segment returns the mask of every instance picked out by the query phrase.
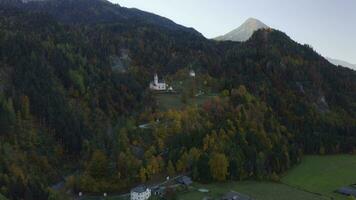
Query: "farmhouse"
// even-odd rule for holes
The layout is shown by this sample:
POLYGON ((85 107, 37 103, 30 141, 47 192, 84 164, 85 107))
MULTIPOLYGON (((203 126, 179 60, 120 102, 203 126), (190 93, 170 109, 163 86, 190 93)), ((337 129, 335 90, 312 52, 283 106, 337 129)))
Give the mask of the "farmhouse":
POLYGON ((356 188, 351 186, 347 186, 349 187, 343 187, 337 190, 337 192, 343 195, 349 196, 353 196, 356 197, 356 188))
POLYGON ((150 88, 151 90, 160 91, 165 91, 167 88, 167 84, 163 81, 159 81, 158 75, 156 74, 154 75, 154 79, 150 84, 150 88))
POLYGON ((163 197, 164 193, 165 193, 165 189, 167 188, 163 187, 157 187, 159 186, 152 188, 152 195, 158 196, 159 197, 163 197))
POLYGON ((137 187, 132 189, 130 193, 130 200, 146 200, 150 198, 151 194, 151 189, 145 186, 139 186, 137 187))
POLYGON ((181 177, 177 179, 177 183, 187 186, 190 186, 193 182, 190 177, 184 176, 181 177))

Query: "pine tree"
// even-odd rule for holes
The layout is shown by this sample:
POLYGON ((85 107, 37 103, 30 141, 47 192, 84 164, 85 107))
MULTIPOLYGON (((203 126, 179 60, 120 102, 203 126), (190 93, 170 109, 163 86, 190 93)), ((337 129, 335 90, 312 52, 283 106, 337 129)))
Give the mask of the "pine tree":
POLYGON ((109 168, 108 170, 109 165, 108 160, 104 152, 100 150, 96 150, 93 154, 90 162, 87 169, 89 175, 95 179, 101 179, 106 178, 109 168))

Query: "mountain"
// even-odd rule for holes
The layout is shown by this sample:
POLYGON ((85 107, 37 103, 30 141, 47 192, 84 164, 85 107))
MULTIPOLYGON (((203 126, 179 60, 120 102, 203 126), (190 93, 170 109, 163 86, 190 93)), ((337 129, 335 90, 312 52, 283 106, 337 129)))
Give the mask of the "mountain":
POLYGON ((352 64, 348 62, 341 60, 331 58, 327 57, 326 59, 331 63, 337 66, 339 66, 348 67, 348 68, 356 70, 356 64, 352 64))
POLYGON ((87 194, 96 194, 126 192, 131 188, 154 177, 165 174, 169 165, 177 174, 192 171, 192 177, 198 181, 209 182, 218 178, 211 172, 210 159, 219 156, 226 167, 223 178, 231 180, 252 179, 266 179, 284 172, 299 163, 303 154, 328 154, 351 153, 356 151, 356 72, 347 68, 335 67, 307 45, 302 45, 294 41, 284 33, 273 29, 261 29, 254 32, 250 39, 245 42, 218 42, 207 39, 184 27, 170 23, 160 17, 132 9, 122 8, 102 0, 50 0, 42 2, 30 2, 10 7, 0 6, 0 177, 1 193, 9 199, 58 199, 49 187, 71 174, 66 180, 66 189, 87 194), (147 89, 154 73, 158 73, 166 80, 182 88, 176 100, 187 101, 187 106, 166 112, 159 109, 156 94, 147 89), (209 94, 221 94, 199 106, 189 107, 189 102, 200 88, 209 94), (197 77, 186 84, 179 84, 192 67, 197 73, 197 77), (125 57, 125 73, 113 68, 125 57), (151 122, 152 128, 141 130, 138 125, 151 122), (141 12, 147 18, 151 16, 151 20, 139 17, 141 12))
POLYGON ((248 40, 256 30, 270 28, 262 22, 257 19, 251 18, 249 18, 239 27, 236 29, 222 36, 217 37, 215 40, 222 41, 240 41, 240 42, 248 40))
POLYGON ((123 7, 118 4, 114 4, 106 0, 0 0, 0 3, 14 6, 27 11, 48 13, 60 22, 68 24, 85 24, 120 23, 130 23, 134 22, 156 26, 174 31, 182 31, 199 35, 202 35, 192 28, 189 28, 179 25, 168 19, 151 13, 132 8, 127 8, 123 7))

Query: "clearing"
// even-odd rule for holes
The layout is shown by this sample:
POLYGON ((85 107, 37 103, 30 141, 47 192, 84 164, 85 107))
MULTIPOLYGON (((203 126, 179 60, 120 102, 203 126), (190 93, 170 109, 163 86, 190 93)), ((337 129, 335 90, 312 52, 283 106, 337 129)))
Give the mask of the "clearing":
POLYGON ((348 155, 334 155, 332 156, 305 156, 302 163, 294 168, 295 169, 290 170, 286 176, 282 178, 282 182, 291 186, 303 189, 309 191, 322 194, 329 197, 333 197, 335 199, 345 199, 345 196, 340 195, 333 192, 343 186, 348 186, 356 183, 356 156, 348 155))
POLYGON ((303 191, 297 189, 283 184, 267 182, 245 181, 239 182, 218 183, 206 185, 196 184, 193 186, 196 188, 204 188, 210 191, 207 193, 202 193, 195 190, 188 192, 179 194, 178 199, 181 200, 200 200, 208 196, 214 199, 218 199, 226 193, 230 191, 235 191, 249 196, 256 200, 312 200, 323 200, 328 199, 321 196, 313 194, 303 191))
POLYGON ((203 95, 192 98, 188 98, 186 104, 183 103, 182 98, 180 94, 168 93, 162 93, 160 94, 156 94, 155 96, 157 100, 158 106, 161 111, 166 111, 170 109, 179 109, 183 108, 187 105, 201 105, 205 102, 215 97, 217 95, 203 95))

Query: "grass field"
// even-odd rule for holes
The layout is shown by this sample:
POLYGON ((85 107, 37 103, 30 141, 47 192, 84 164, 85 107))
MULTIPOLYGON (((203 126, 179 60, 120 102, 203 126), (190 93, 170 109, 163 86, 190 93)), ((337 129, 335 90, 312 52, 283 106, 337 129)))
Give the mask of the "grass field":
POLYGON ((187 105, 200 105, 207 101, 207 100, 211 99, 215 97, 214 95, 204 95, 193 98, 194 99, 191 98, 187 100, 187 104, 184 104, 182 101, 181 95, 179 94, 173 94, 167 93, 165 94, 156 94, 155 96, 159 105, 159 109, 162 111, 166 111, 170 109, 180 109, 187 105))
POLYGON ((291 170, 282 178, 281 183, 259 182, 249 181, 202 185, 198 184, 194 185, 195 189, 193 189, 188 192, 179 194, 179 200, 200 200, 203 198, 208 196, 216 199, 220 197, 225 193, 231 191, 236 191, 248 195, 256 200, 315 200, 330 199, 343 200, 348 199, 344 196, 334 193, 338 188, 356 183, 356 156, 346 155, 339 155, 335 156, 305 156, 302 163, 291 170), (196 190, 200 188, 209 189, 210 193, 201 193, 196 190))
POLYGON ((243 182, 235 182, 215 184, 204 185, 196 184, 194 187, 198 189, 199 188, 209 189, 209 193, 201 193, 196 190, 193 190, 190 192, 180 194, 178 198, 180 200, 201 200, 205 197, 211 197, 214 199, 218 199, 222 196, 227 192, 231 191, 235 191, 249 196, 256 200, 320 200, 327 199, 320 196, 306 192, 281 184, 276 183, 264 182, 245 181, 243 182))
POLYGON ((346 155, 337 155, 335 156, 306 156, 301 164, 288 172, 286 176, 282 178, 282 182, 295 187, 322 194, 326 196, 332 197, 335 199, 344 199, 346 198, 333 192, 343 186, 351 185, 356 183, 356 156, 346 155))

